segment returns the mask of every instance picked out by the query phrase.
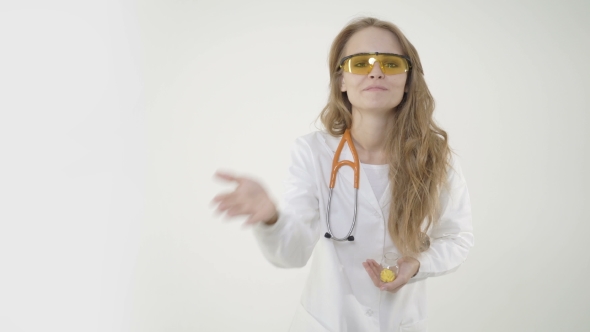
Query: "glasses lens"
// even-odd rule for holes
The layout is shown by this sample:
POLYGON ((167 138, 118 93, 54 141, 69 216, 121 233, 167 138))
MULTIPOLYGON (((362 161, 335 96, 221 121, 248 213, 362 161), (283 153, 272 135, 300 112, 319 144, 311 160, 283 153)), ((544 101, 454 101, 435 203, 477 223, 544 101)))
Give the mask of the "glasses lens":
POLYGON ((360 74, 365 75, 369 73, 372 69, 372 65, 376 59, 372 56, 368 55, 356 55, 347 60, 344 67, 346 71, 355 74, 360 74))
POLYGON ((384 74, 389 75, 401 74, 409 70, 408 62, 404 58, 394 55, 386 55, 380 54, 378 55, 356 55, 346 60, 343 64, 343 70, 355 74, 365 75, 370 73, 373 67, 373 64, 378 61, 381 65, 380 67, 384 74))
POLYGON ((409 66, 407 62, 404 58, 396 56, 390 55, 378 55, 377 58, 381 65, 382 71, 387 75, 392 75, 399 74, 403 73, 407 71, 409 66))

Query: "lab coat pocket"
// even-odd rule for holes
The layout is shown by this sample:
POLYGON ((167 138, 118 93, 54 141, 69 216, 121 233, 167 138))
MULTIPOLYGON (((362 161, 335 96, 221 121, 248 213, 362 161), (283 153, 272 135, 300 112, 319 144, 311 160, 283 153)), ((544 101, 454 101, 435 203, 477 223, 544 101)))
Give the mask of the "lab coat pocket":
POLYGON ((289 332, 331 332, 326 328, 315 318, 300 304, 299 304, 289 330, 289 332))
POLYGON ((401 325, 400 328, 400 332, 426 332, 428 331, 427 326, 427 320, 423 320, 410 324, 401 325))

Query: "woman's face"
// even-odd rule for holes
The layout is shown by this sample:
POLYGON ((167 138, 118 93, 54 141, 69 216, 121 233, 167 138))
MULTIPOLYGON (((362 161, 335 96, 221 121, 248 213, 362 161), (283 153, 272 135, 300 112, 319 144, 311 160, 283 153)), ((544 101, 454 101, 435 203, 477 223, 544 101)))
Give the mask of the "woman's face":
MULTIPOLYGON (((341 91, 346 92, 349 100, 352 105, 353 111, 387 113, 393 110, 401 101, 403 97, 407 77, 407 73, 392 75, 384 75, 379 66, 375 64, 370 73, 366 75, 360 75, 347 72, 342 73, 341 91)), ((392 53, 404 55, 401 45, 397 38, 394 34, 387 30, 375 27, 369 27, 358 31, 352 35, 344 49, 344 56, 360 53, 392 53)))

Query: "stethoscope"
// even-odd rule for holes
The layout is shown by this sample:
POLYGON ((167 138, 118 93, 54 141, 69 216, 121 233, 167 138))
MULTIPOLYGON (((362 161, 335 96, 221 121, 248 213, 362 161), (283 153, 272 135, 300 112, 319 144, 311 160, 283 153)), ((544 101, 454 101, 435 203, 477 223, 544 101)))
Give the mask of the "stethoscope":
POLYGON ((354 241, 354 237, 352 234, 356 223, 357 209, 357 203, 359 183, 360 165, 358 155, 355 148, 349 129, 346 129, 338 146, 335 153, 332 165, 332 170, 329 187, 329 195, 327 207, 326 219, 327 231, 324 236, 329 239, 332 239, 338 241, 354 241), (354 179, 355 197, 353 221, 350 229, 347 235, 343 238, 339 238, 333 235, 331 229, 329 220, 330 214, 330 206, 333 189, 335 185, 337 173, 340 167, 345 165, 350 166, 354 172, 354 179), (345 143, 347 143, 352 154, 353 161, 347 160, 338 161, 345 143))
MULTIPOLYGON (((338 241, 354 241, 354 236, 352 235, 356 223, 357 209, 357 204, 359 183, 360 165, 358 155, 355 148, 349 129, 346 129, 338 146, 335 153, 332 165, 332 171, 330 179, 329 190, 330 188, 327 208, 326 219, 326 223, 328 231, 324 235, 326 238, 338 241), (355 197, 353 221, 350 229, 347 235, 343 238, 339 238, 333 235, 331 229, 329 220, 330 212, 330 206, 333 189, 335 185, 337 173, 340 167, 345 165, 350 166, 354 172, 354 179, 355 197), (345 143, 347 143, 352 154, 353 160, 354 161, 346 160, 339 161, 341 153, 345 143)), ((422 233, 422 244, 421 251, 427 250, 430 246, 430 238, 426 233, 422 233)))

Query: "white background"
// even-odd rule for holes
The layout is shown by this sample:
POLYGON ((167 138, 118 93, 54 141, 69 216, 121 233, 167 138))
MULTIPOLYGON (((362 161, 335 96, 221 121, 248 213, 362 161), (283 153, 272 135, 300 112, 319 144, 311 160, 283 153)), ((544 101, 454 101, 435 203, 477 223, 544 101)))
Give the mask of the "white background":
POLYGON ((450 136, 450 143, 459 157, 471 194, 476 243, 466 263, 456 273, 428 280, 430 331, 586 331, 590 329, 589 175, 590 139, 590 4, 586 1, 501 0, 497 1, 251 1, 154 0, 148 1, 2 1, 0 14, 0 331, 286 331, 309 270, 278 270, 263 259, 249 231, 214 214, 209 202, 216 193, 232 188, 211 177, 218 167, 261 179, 279 201, 289 161, 289 149, 294 139, 315 129, 314 121, 326 101, 328 80, 327 57, 331 41, 349 20, 360 15, 371 15, 397 23, 420 52, 428 84, 437 102, 436 118, 450 136))

